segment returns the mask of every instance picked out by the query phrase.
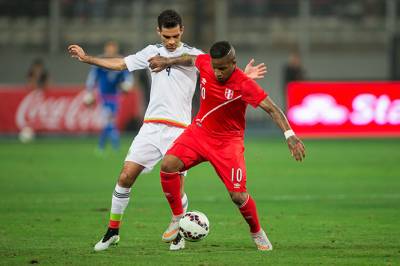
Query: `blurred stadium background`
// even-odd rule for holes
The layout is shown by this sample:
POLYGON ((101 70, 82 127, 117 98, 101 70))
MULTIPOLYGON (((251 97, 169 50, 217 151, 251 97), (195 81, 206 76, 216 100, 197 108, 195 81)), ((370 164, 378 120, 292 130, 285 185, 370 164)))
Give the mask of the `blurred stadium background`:
MULTIPOLYGON (((155 32, 157 16, 162 9, 174 8, 183 15, 186 30, 183 41, 207 51, 212 41, 226 39, 232 42, 238 50, 240 66, 244 66, 249 59, 254 57, 259 62, 265 62, 270 70, 267 77, 259 82, 270 94, 280 106, 285 106, 285 85, 284 68, 290 54, 296 51, 300 56, 304 71, 303 79, 326 81, 359 80, 363 81, 400 79, 400 49, 398 33, 400 22, 400 3, 395 0, 238 0, 231 1, 223 0, 174 1, 88 0, 77 1, 70 0, 45 0, 25 1, 0 1, 0 54, 3 61, 8 63, 0 65, 0 84, 26 84, 28 67, 36 57, 42 58, 48 71, 52 85, 83 84, 86 78, 89 67, 71 60, 66 53, 67 45, 73 43, 81 44, 91 54, 101 54, 104 43, 109 40, 116 40, 120 45, 124 56, 133 53, 147 44, 160 42, 155 32)), ((264 128, 276 129, 265 122, 263 113, 249 109, 250 126, 257 126, 261 123, 264 128)), ((145 74, 139 72, 137 80, 144 91, 144 100, 148 99, 148 85, 145 74)))
POLYGON ((0 0, 0 204, 0 212, 5 222, 0 225, 0 264, 15 265, 34 263, 85 265, 120 264, 168 264, 229 265, 301 264, 394 265, 400 263, 400 233, 398 229, 400 202, 399 136, 400 132, 400 0, 169 0, 0 0), (249 108, 246 147, 250 191, 254 192, 262 221, 266 225, 276 249, 267 257, 254 251, 247 234, 245 225, 229 202, 224 189, 209 166, 202 165, 192 171, 186 185, 192 206, 206 212, 212 224, 210 236, 203 242, 191 246, 181 255, 171 255, 158 239, 170 215, 159 186, 158 169, 138 182, 134 200, 128 209, 122 230, 123 240, 118 249, 102 254, 91 254, 92 246, 104 231, 112 189, 121 164, 131 140, 140 123, 149 93, 149 83, 146 71, 134 74, 138 90, 124 96, 125 110, 120 126, 131 131, 126 132, 119 152, 96 158, 92 150, 96 147, 94 135, 99 129, 96 118, 80 105, 83 99, 76 96, 83 88, 90 67, 70 58, 65 48, 71 43, 81 44, 89 54, 100 54, 106 41, 117 40, 124 55, 131 54, 150 43, 159 43, 156 31, 156 16, 166 8, 175 9, 182 14, 185 27, 183 41, 206 51, 215 40, 227 39, 236 47, 241 68, 252 58, 267 64, 269 71, 265 78, 258 81, 281 107, 296 107, 310 94, 329 96, 313 102, 315 106, 300 115, 299 121, 294 114, 291 121, 297 132, 313 138, 305 140, 308 156, 303 164, 292 163, 279 130, 262 112, 249 108), (45 98, 34 97, 27 81, 28 70, 36 58, 42 58, 50 79, 45 98), (303 82, 291 83, 291 95, 287 95, 285 70, 289 59, 295 52, 301 59, 303 82), (23 126, 31 126, 40 136, 35 142, 23 145, 16 138, 23 126), (357 96, 369 94, 359 105, 354 104, 357 96), (350 112, 354 106, 360 106, 358 116, 350 112), (225 229, 237 227, 241 229, 228 234, 225 229), (62 97, 73 97, 66 102, 56 101, 62 97), (314 140, 324 137, 335 138, 327 140, 314 140), (315 113, 321 115, 310 122, 315 113), (351 139, 335 139, 344 136, 351 139))

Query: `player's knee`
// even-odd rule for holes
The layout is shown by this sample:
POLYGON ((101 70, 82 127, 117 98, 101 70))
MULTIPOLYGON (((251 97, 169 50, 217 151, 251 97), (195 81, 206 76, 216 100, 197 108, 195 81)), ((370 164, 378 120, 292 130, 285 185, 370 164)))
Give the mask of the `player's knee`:
POLYGON ((137 178, 144 168, 144 166, 128 161, 126 161, 122 169, 118 179, 118 184, 123 187, 131 187, 136 180, 137 178))
POLYGON ((247 192, 230 192, 230 195, 232 200, 237 206, 241 206, 246 200, 248 196, 247 192))
POLYGON ((118 184, 123 187, 131 187, 135 179, 133 176, 128 173, 124 171, 122 171, 120 175, 118 180, 118 184))
POLYGON ((174 156, 166 155, 162 161, 161 166, 161 171, 165 172, 170 173, 181 171, 182 167, 183 169, 183 164, 178 158, 174 156))
POLYGON ((130 170, 124 169, 119 176, 118 180, 118 184, 123 187, 132 187, 132 186, 135 181, 137 176, 138 175, 133 172, 128 171, 130 170))

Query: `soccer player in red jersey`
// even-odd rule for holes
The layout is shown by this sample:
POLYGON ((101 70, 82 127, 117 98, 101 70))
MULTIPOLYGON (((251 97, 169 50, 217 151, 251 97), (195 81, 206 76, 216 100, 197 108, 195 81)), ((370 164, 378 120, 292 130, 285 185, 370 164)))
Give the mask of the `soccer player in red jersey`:
POLYGON ((236 58, 234 48, 226 41, 215 43, 210 50, 210 54, 194 56, 185 55, 174 58, 166 58, 158 56, 150 59, 150 67, 156 72, 172 65, 195 65, 200 73, 200 80, 201 96, 200 109, 192 124, 176 139, 173 145, 168 151, 161 164, 161 184, 174 216, 169 226, 161 238, 168 243, 178 237, 179 227, 179 219, 183 216, 183 211, 180 193, 180 173, 204 161, 209 161, 228 190, 232 200, 238 207, 245 220, 249 224, 251 235, 256 245, 259 250, 272 250, 272 246, 259 222, 255 202, 248 193, 246 187, 246 170, 244 156, 244 145, 245 113, 248 104, 261 108, 268 113, 284 133, 291 154, 297 161, 301 161, 305 156, 305 148, 302 142, 293 132, 285 116, 281 110, 258 84, 246 76, 236 65, 236 58))

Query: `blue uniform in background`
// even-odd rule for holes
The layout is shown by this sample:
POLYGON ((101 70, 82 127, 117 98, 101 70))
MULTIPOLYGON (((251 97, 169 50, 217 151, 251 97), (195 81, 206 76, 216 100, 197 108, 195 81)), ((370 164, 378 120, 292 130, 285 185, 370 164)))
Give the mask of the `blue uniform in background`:
POLYGON ((133 83, 133 78, 129 71, 114 71, 105 69, 98 67, 92 67, 89 73, 86 83, 86 88, 92 91, 97 88, 106 122, 101 132, 98 145, 100 150, 104 150, 108 138, 111 140, 112 146, 115 150, 119 148, 119 144, 120 140, 118 128, 116 126, 116 117, 118 110, 118 105, 119 103, 118 98, 121 86, 123 84, 128 87, 131 87, 133 83))

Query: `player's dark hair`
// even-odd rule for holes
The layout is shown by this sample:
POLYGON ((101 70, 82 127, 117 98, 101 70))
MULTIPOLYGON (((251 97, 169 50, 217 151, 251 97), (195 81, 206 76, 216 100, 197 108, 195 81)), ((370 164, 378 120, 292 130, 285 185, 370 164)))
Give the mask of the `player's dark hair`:
POLYGON ((177 26, 178 24, 181 28, 182 26, 182 19, 181 17, 176 11, 172 10, 164 10, 158 17, 158 26, 160 30, 162 27, 167 28, 173 28, 177 26))
POLYGON ((210 49, 210 54, 212 58, 217 59, 221 58, 225 56, 229 53, 232 48, 231 44, 227 41, 221 41, 214 43, 210 49))

